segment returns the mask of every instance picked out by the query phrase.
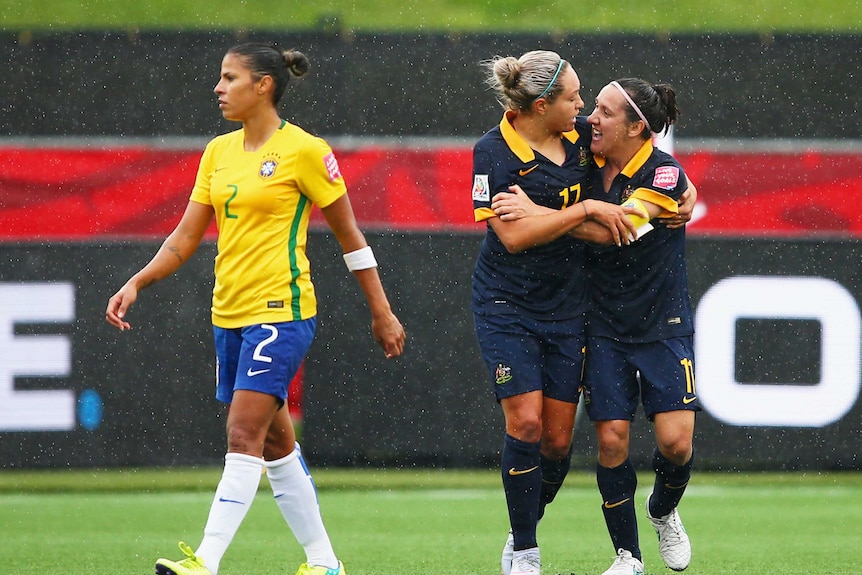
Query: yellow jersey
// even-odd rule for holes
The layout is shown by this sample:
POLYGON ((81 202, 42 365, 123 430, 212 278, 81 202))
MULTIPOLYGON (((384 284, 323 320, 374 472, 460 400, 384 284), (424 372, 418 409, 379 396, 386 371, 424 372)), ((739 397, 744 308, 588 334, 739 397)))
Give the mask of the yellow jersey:
POLYGON ((260 149, 250 153, 244 150, 244 133, 242 129, 219 136, 210 141, 202 156, 190 200, 213 206, 219 230, 215 263, 215 283, 212 302, 212 321, 214 325, 228 329, 257 324, 304 320, 316 315, 317 304, 306 254, 307 230, 312 206, 326 207, 346 193, 346 186, 331 148, 325 141, 284 120, 279 129, 260 149))

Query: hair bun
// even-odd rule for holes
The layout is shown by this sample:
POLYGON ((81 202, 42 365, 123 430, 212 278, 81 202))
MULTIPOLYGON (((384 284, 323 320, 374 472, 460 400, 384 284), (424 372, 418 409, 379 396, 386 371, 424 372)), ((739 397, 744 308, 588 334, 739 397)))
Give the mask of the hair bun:
POLYGON ((296 50, 290 49, 282 52, 282 56, 286 66, 294 77, 300 77, 306 74, 309 69, 309 60, 303 53, 296 50))

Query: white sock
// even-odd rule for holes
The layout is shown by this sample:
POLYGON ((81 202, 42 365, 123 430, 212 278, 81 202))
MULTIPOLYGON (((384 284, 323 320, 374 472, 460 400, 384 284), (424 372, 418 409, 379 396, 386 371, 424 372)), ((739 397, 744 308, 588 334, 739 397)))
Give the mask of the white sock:
POLYGON ((308 565, 316 565, 334 569, 338 567, 338 561, 323 523, 318 502, 316 489, 302 457, 297 443, 297 448, 286 457, 265 463, 268 478, 272 488, 275 500, 292 532, 305 551, 308 565))
POLYGON ((216 490, 204 531, 204 537, 195 554, 203 560, 205 565, 213 575, 217 575, 219 564, 231 541, 248 511, 257 492, 264 462, 261 458, 237 453, 227 453, 222 477, 216 490))

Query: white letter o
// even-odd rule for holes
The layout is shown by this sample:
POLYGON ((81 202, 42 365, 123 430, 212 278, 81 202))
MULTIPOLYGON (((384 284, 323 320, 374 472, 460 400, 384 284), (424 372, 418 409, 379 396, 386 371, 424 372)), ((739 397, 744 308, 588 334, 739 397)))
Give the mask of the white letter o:
POLYGON ((704 408, 717 419, 727 424, 738 426, 822 427, 840 420, 855 404, 860 388, 860 312, 854 297, 837 282, 817 277, 739 276, 720 280, 704 294, 697 307, 695 343, 698 394, 704 408), (742 384, 735 380, 736 321, 741 318, 794 319, 816 320, 821 324, 821 379, 816 385, 772 384, 742 384))

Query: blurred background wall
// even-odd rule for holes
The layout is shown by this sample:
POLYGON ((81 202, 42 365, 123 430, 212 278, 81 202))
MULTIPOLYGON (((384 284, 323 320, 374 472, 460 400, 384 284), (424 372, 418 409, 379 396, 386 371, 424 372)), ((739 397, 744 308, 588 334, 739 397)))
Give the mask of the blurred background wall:
MULTIPOLYGON (((287 92, 283 116, 331 140, 350 188, 352 202, 380 261, 382 278, 410 337, 406 356, 394 362, 383 361, 370 336, 367 311, 334 241, 317 215, 309 248, 321 305, 320 329, 303 371, 292 386, 291 410, 302 423, 304 450, 316 465, 494 467, 502 440, 502 419, 481 365, 469 311, 470 274, 484 227, 473 223, 469 195, 472 142, 500 119, 500 109, 482 83, 481 60, 542 47, 556 50, 576 65, 588 103, 612 77, 638 76, 675 85, 685 114, 675 134, 677 154, 700 190, 698 218, 688 226, 691 292, 698 315, 697 379, 706 410, 698 419, 698 466, 707 469, 862 469, 858 448, 862 435, 859 250, 862 225, 854 197, 862 185, 862 126, 855 92, 862 53, 859 35, 731 34, 342 33, 335 31, 254 34, 301 49, 311 57, 314 72, 287 92)), ((119 334, 102 319, 108 297, 153 254, 180 217, 204 143, 213 135, 236 127, 220 120, 212 91, 224 49, 250 36, 247 32, 39 32, 29 34, 0 33, 0 50, 7 63, 7 82, 0 94, 0 201, 5 223, 0 229, 0 458, 3 467, 100 467, 219 463, 224 450, 222 409, 212 397, 213 364, 209 317, 214 228, 199 252, 176 276, 148 290, 132 312, 133 331, 119 334)), ((593 433, 582 417, 577 426, 575 466, 592 466, 593 433)), ((647 465, 651 430, 639 413, 633 448, 637 465, 647 465)))
MULTIPOLYGON (((480 62, 496 55, 516 55, 538 48, 555 50, 572 63, 580 77, 588 110, 601 87, 614 78, 633 76, 674 85, 684 112, 676 136, 691 140, 723 138, 858 139, 862 134, 862 122, 856 90, 862 65, 862 42, 857 35, 777 34, 550 34, 502 33, 418 34, 374 33, 332 34, 304 31, 254 33, 254 38, 304 50, 312 60, 312 72, 285 95, 284 114, 324 136, 422 136, 475 138, 497 120, 501 110, 485 87, 480 62)), ((218 78, 220 61, 227 48, 250 37, 229 32, 41 33, 22 38, 0 33, 0 54, 6 63, 7 88, 0 92, 0 109, 7 113, 0 131, 5 136, 209 136, 219 130, 213 88, 218 78)))

